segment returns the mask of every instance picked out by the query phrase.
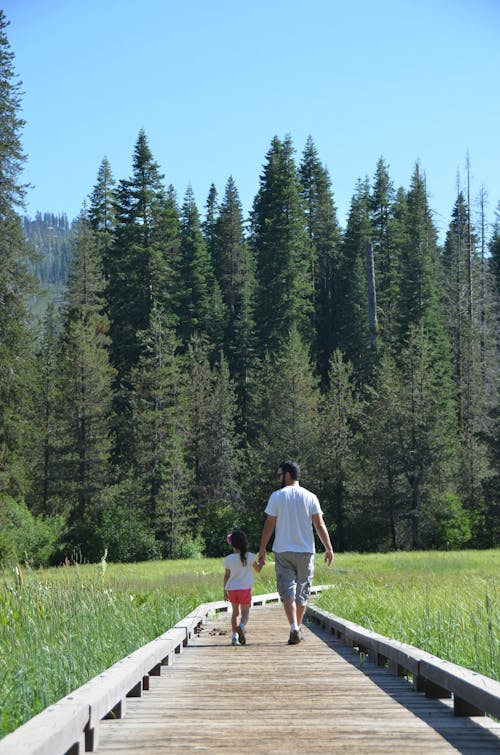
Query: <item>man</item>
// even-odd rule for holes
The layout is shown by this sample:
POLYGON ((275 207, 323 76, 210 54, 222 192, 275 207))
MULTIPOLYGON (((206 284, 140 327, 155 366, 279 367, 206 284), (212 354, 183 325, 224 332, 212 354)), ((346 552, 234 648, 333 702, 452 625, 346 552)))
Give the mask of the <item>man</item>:
POLYGON ((263 528, 258 559, 265 559, 266 547, 274 529, 275 535, 273 546, 277 586, 290 626, 289 645, 299 644, 302 639, 301 626, 311 588, 314 571, 314 559, 315 547, 313 525, 325 549, 325 561, 329 566, 333 561, 334 555, 328 531, 324 522, 323 515, 317 496, 299 484, 300 472, 299 465, 291 461, 285 461, 280 464, 278 470, 279 489, 273 492, 269 499, 265 512, 267 516, 263 528))

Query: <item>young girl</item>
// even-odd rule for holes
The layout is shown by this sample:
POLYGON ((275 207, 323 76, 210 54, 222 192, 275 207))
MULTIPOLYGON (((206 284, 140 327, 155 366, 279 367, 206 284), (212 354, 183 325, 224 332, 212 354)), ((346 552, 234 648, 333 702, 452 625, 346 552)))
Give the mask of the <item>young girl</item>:
POLYGON ((232 547, 234 552, 225 558, 223 564, 225 569, 224 584, 224 599, 230 601, 232 605, 231 625, 232 629, 232 645, 244 645, 246 641, 246 631, 251 603, 251 589, 254 581, 252 568, 260 572, 265 562, 257 562, 256 556, 248 551, 248 540, 246 534, 239 530, 235 530, 227 535, 227 543, 232 547))

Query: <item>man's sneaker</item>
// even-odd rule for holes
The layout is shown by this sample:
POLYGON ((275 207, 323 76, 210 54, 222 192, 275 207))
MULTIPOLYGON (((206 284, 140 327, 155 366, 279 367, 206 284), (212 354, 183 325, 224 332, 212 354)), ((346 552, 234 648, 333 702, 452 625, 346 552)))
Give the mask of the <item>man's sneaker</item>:
POLYGON ((298 630, 293 630, 293 628, 290 632, 290 635, 288 640, 288 644, 291 645, 299 644, 300 643, 302 638, 300 629, 298 630))
POLYGON ((233 636, 232 639, 232 645, 234 646, 238 646, 240 643, 238 637, 239 636, 233 636))
POLYGON ((238 635, 239 643, 241 645, 245 645, 246 643, 246 634, 244 629, 240 626, 238 626, 236 630, 238 635))

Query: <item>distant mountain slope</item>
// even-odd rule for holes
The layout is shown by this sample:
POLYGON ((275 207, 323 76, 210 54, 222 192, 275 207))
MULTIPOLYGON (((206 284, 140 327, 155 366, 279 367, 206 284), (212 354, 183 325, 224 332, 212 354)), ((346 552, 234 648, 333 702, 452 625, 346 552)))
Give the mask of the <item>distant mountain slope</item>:
POLYGON ((23 219, 23 228, 29 248, 34 254, 34 262, 29 263, 29 269, 40 283, 41 293, 30 297, 30 308, 35 315, 42 316, 49 301, 61 303, 65 284, 69 275, 72 253, 74 232, 65 214, 60 215, 37 212, 34 220, 26 215, 23 219))

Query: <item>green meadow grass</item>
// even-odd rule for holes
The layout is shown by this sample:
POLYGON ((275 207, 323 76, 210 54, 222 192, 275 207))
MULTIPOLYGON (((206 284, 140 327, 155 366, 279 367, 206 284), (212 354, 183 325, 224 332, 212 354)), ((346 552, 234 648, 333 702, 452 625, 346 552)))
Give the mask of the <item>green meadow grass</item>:
POLYGON ((333 586, 318 597, 316 603, 319 607, 381 634, 410 644, 435 655, 496 679, 500 680, 500 550, 490 551, 404 553, 339 557, 339 561, 348 565, 348 570, 336 573, 333 586))
MULTIPOLYGON (((97 564, 36 571, 17 567, 0 573, 0 736, 4 736, 48 705, 61 698, 133 650, 160 635, 200 603, 222 600, 222 558, 133 564, 97 564)), ((380 633, 411 644, 495 678, 499 679, 500 550, 452 553, 340 554, 331 568, 327 568, 319 554, 314 582, 331 586, 316 601, 320 607, 380 633)), ((256 578, 254 594, 276 591, 272 560, 256 578)))
MULTIPOLYGON (((4 736, 28 719, 131 652, 164 632, 199 604, 223 599, 223 578, 222 559, 151 562, 140 564, 102 564, 33 571, 20 567, 4 572, 0 582, 0 736, 4 736)), ((258 592, 269 592, 275 589, 272 571, 268 570, 267 578, 258 576, 255 588, 258 592)))

